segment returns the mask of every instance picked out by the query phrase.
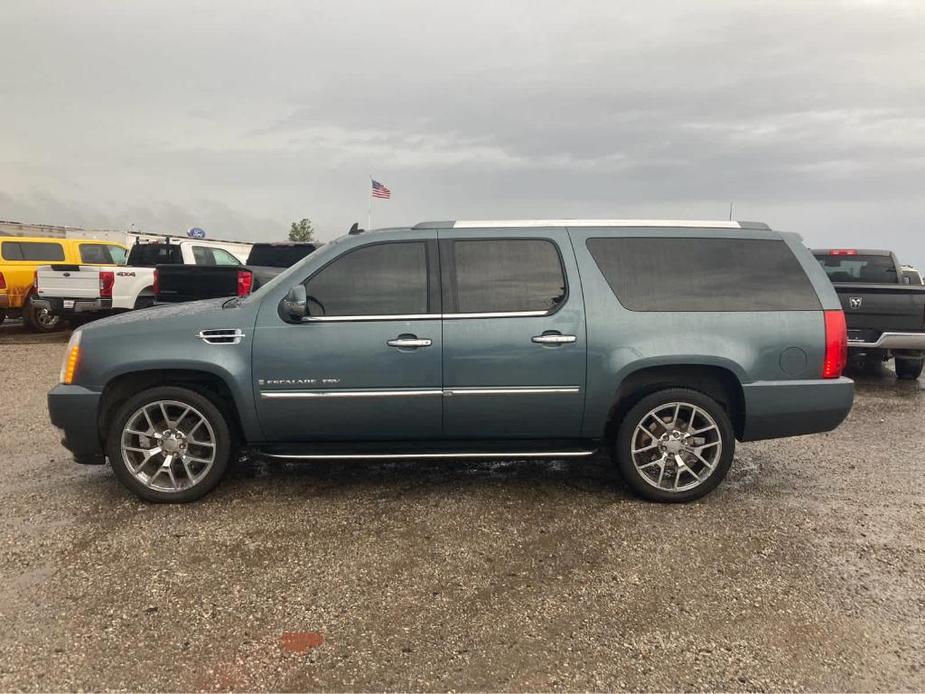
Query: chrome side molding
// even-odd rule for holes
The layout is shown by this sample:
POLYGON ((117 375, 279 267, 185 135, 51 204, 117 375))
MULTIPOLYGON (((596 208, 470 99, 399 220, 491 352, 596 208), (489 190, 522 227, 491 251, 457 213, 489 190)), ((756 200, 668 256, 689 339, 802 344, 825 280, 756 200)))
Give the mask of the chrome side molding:
POLYGON ((494 459, 551 458, 555 459, 564 458, 581 458, 590 457, 596 454, 598 450, 562 451, 519 451, 487 452, 459 452, 421 453, 398 453, 376 454, 371 453, 355 454, 282 454, 264 453, 258 450, 259 454, 267 458, 289 460, 404 460, 427 459, 494 459))
POLYGON ((547 394, 559 394, 578 393, 582 390, 579 386, 533 387, 534 386, 520 387, 512 387, 475 387, 447 388, 443 390, 444 395, 450 396, 481 395, 524 395, 547 394))
POLYGON ((315 322, 319 323, 330 322, 358 322, 381 321, 410 321, 493 318, 530 317, 540 317, 550 315, 554 310, 532 310, 530 311, 511 311, 468 313, 442 313, 408 314, 362 315, 327 316, 308 316, 302 319, 302 322, 315 322))
POLYGON ((578 386, 527 386, 523 387, 507 386, 505 387, 462 387, 458 388, 353 390, 339 389, 313 390, 280 390, 274 391, 260 390, 261 399, 306 399, 329 398, 381 398, 435 396, 444 396, 499 395, 503 396, 561 394, 579 394, 582 388, 578 386))
POLYGON ((301 399, 324 398, 379 398, 402 397, 437 396, 443 396, 443 389, 410 389, 406 390, 295 390, 261 391, 260 395, 262 399, 301 399))

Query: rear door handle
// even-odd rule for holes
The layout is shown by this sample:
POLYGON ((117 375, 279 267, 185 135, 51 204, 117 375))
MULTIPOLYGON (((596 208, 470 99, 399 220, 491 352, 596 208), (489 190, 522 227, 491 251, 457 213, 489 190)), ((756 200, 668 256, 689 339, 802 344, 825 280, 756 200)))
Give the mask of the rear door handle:
POLYGON ((428 347, 432 345, 432 340, 427 338, 406 338, 400 337, 394 339, 388 340, 386 344, 391 347, 404 348, 411 348, 428 347))
POLYGON ((573 335, 551 334, 544 334, 532 337, 532 342, 540 344, 568 344, 577 342, 577 337, 573 335))

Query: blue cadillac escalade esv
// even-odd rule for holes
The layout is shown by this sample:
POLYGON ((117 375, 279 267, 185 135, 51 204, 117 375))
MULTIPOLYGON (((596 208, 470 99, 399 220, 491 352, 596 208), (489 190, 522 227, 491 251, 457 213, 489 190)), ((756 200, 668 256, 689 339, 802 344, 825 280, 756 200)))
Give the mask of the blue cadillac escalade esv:
POLYGON ((853 382, 840 376, 846 360, 846 327, 839 299, 821 267, 796 235, 774 231, 761 223, 597 220, 432 221, 411 227, 350 234, 324 246, 246 298, 221 299, 135 311, 87 325, 72 335, 58 385, 49 394, 50 416, 78 463, 110 463, 121 482, 147 500, 181 502, 199 498, 217 485, 240 447, 272 459, 580 458, 609 453, 629 486, 640 496, 659 501, 685 501, 704 495, 722 481, 732 463, 735 442, 832 430, 845 418, 853 402, 853 382))

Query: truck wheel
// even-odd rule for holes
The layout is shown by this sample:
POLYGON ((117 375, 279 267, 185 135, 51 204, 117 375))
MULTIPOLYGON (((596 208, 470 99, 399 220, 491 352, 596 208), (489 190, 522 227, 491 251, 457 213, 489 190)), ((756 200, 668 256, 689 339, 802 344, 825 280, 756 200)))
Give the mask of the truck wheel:
POLYGON ((0 324, 1 324, 5 321, 6 317, 6 312, 1 310, 0 311, 0 324))
POLYGON ((22 312, 24 322, 35 331, 45 333, 54 332, 62 327, 62 320, 60 315, 54 314, 46 309, 33 307, 31 295, 26 301, 22 312))
POLYGON ((199 499, 218 485, 228 468, 233 446, 228 424, 224 416, 208 398, 187 388, 163 386, 148 389, 129 399, 118 408, 109 428, 106 450, 115 475, 128 488, 147 501, 181 503, 199 499))
POLYGON ((917 380, 923 371, 923 364, 925 364, 925 359, 921 358, 919 359, 895 359, 895 369, 898 380, 917 380))
POLYGON ((702 393, 684 388, 668 388, 644 397, 626 415, 620 425, 615 446, 615 457, 618 470, 629 487, 642 498, 662 502, 683 502, 702 497, 716 487, 726 475, 731 465, 735 446, 733 429, 728 415, 719 403, 702 393))
POLYGON ((152 307, 155 305, 156 297, 151 294, 141 294, 136 299, 134 303, 134 310, 138 310, 152 307))

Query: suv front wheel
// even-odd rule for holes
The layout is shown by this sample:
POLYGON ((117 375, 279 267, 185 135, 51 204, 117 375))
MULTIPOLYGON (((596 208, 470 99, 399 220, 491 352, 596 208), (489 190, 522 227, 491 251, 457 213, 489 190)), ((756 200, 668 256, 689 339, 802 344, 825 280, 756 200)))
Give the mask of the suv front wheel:
POLYGON ((111 423, 107 440, 107 454, 116 476, 129 489, 148 501, 161 502, 189 502, 200 498, 217 486, 227 470, 232 453, 232 439, 227 421, 218 408, 204 395, 186 388, 165 386, 148 389, 129 399, 119 407, 111 423))
POLYGON ((665 502, 683 502, 699 498, 714 489, 726 475, 731 465, 735 446, 735 439, 730 419, 721 405, 703 393, 683 388, 668 388, 646 396, 630 409, 619 427, 615 448, 615 458, 621 476, 636 494, 650 500, 665 502))

